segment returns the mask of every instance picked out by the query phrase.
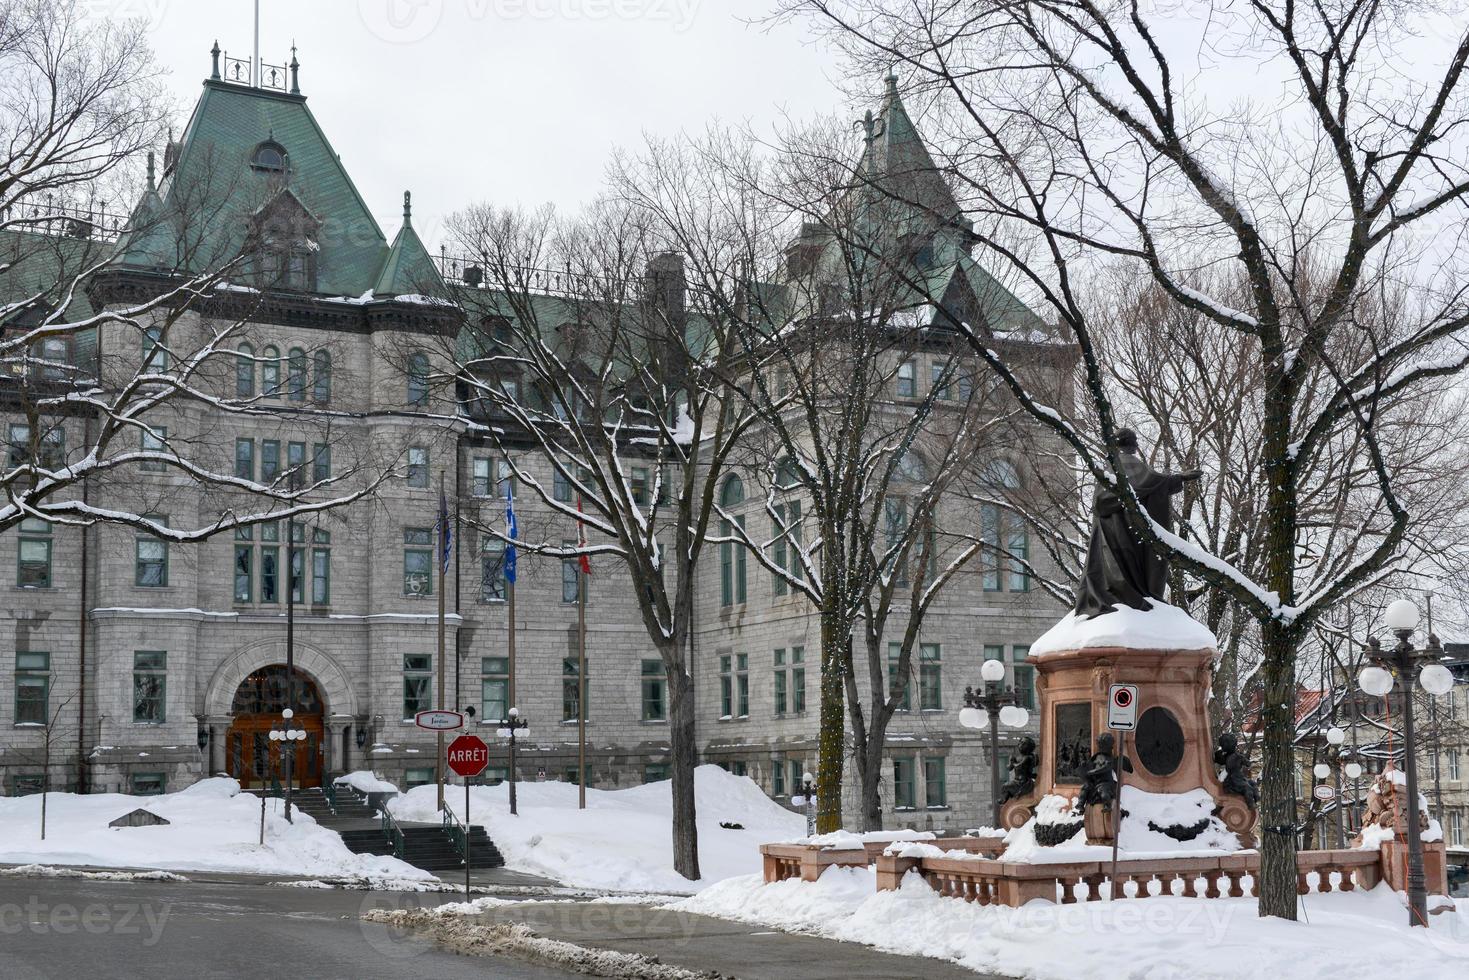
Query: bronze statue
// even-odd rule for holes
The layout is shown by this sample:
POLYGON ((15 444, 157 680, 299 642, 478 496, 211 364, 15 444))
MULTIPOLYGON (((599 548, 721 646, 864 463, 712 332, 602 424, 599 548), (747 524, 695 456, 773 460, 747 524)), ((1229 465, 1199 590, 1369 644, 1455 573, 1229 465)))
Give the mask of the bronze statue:
POLYGON ((1001 788, 999 803, 1003 804, 1012 799, 1018 799, 1027 795, 1034 789, 1038 762, 1035 741, 1027 736, 1020 739, 1016 753, 1010 761, 1008 766, 1009 776, 1001 788))
MULTIPOLYGON (((1086 763, 1083 772, 1083 784, 1075 805, 1074 812, 1079 814, 1084 813, 1087 806, 1099 804, 1109 813, 1116 798, 1118 789, 1115 770, 1116 762, 1114 737, 1109 733, 1103 733, 1097 737, 1095 752, 1086 763)), ((1125 755, 1121 760, 1124 771, 1133 772, 1133 766, 1125 755)))
MULTIPOLYGON (((1086 563, 1073 612, 1084 617, 1112 612, 1120 604, 1144 611, 1150 609, 1149 598, 1162 601, 1167 571, 1166 558, 1149 545, 1139 540, 1129 525, 1119 494, 1111 487, 1099 486, 1094 494, 1094 512, 1086 563)), ((1199 478, 1201 471, 1162 473, 1154 470, 1139 456, 1136 434, 1130 429, 1118 429, 1116 437, 1125 476, 1149 516, 1166 529, 1173 529, 1170 500, 1188 482, 1199 478)))
POLYGON ((1249 777, 1249 767, 1247 758, 1238 751, 1238 739, 1233 733, 1225 733, 1220 735, 1214 756, 1215 764, 1225 770, 1222 785, 1223 791, 1243 797, 1247 806, 1252 810, 1257 809, 1258 799, 1258 784, 1249 777))

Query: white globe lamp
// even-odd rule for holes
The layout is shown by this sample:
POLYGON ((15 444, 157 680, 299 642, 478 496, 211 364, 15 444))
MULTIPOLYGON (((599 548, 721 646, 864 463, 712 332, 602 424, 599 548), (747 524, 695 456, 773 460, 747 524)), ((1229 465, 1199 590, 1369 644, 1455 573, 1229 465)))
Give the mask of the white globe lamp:
POLYGON ((1392 674, 1382 667, 1370 666, 1363 669, 1359 674, 1358 679, 1359 687, 1367 694, 1380 697, 1389 694, 1394 684, 1392 674))
POLYGON ((1321 779, 1325 779, 1330 776, 1331 771, 1330 766, 1324 763, 1318 763, 1313 768, 1313 772, 1316 778, 1321 779))
POLYGON ((287 708, 282 711, 282 717, 288 720, 294 717, 294 713, 291 708, 287 708))
POLYGON ((1354 762, 1350 762, 1345 765, 1344 770, 1345 775, 1350 779, 1356 780, 1361 777, 1363 770, 1362 766, 1358 763, 1354 762))
POLYGON ((984 727, 984 715, 979 709, 971 707, 964 707, 959 714, 959 721, 962 727, 977 729, 984 727))
POLYGON ((1341 728, 1333 726, 1326 731, 1326 738, 1328 743, 1334 746, 1339 746, 1343 744, 1346 736, 1344 731, 1341 728))
POLYGON ((1423 667, 1419 675, 1419 684, 1431 695, 1438 697, 1449 693, 1453 688, 1455 681, 1452 673, 1445 665, 1437 663, 1432 663, 1423 667))
POLYGON ((1419 613, 1415 604, 1408 599, 1398 599, 1388 605, 1384 614, 1384 621, 1388 628, 1396 633, 1410 632, 1417 627, 1419 620, 1419 613))
POLYGON ((983 680, 987 682, 998 682, 1004 679, 1005 669, 1003 662, 996 660, 987 660, 982 664, 980 673, 983 680))
POLYGON ((1000 710, 999 717, 1002 724, 1012 728, 1022 728, 1028 721, 1028 711, 1022 707, 1009 705, 1000 710))

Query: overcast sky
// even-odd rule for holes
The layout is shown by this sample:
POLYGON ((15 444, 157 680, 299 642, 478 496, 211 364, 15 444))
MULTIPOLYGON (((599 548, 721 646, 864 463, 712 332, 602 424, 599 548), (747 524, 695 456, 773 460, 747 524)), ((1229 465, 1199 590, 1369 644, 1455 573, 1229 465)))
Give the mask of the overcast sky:
MULTIPOLYGON (((612 147, 636 145, 645 130, 663 134, 700 130, 714 118, 770 128, 786 113, 801 118, 844 109, 834 54, 812 45, 798 25, 768 29, 744 23, 766 6, 761 0, 261 0, 261 56, 266 62, 286 63, 293 39, 298 47, 303 95, 389 237, 398 226, 402 190, 413 190, 415 224, 432 247, 438 243, 442 215, 476 201, 533 205, 548 201, 571 210, 596 192, 612 147)), ((168 69, 183 123, 209 70, 209 49, 215 38, 231 55, 248 57, 252 42, 253 0, 88 0, 94 12, 146 16, 158 56, 168 69)))

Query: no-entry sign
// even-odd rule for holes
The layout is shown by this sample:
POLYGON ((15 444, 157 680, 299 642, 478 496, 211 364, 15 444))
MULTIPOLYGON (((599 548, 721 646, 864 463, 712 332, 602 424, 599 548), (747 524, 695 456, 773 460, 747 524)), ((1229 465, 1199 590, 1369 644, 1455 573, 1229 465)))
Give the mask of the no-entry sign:
POLYGON ((1115 684, 1110 687, 1107 721, 1107 727, 1112 730, 1131 731, 1135 729, 1136 723, 1138 692, 1137 685, 1115 684))
POLYGON ((457 774, 466 778, 477 776, 487 767, 489 759, 488 745, 476 735, 466 734, 453 739, 446 751, 448 765, 457 774))

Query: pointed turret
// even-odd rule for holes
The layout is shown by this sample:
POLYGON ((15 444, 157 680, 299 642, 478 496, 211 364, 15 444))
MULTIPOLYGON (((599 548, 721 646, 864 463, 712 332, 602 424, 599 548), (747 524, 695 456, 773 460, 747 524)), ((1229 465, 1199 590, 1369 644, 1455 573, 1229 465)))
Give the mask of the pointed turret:
POLYGON ((436 298, 447 298, 448 291, 430 256, 411 224, 411 192, 404 191, 402 225, 393 241, 373 289, 374 297, 380 299, 405 295, 426 295, 436 298))

